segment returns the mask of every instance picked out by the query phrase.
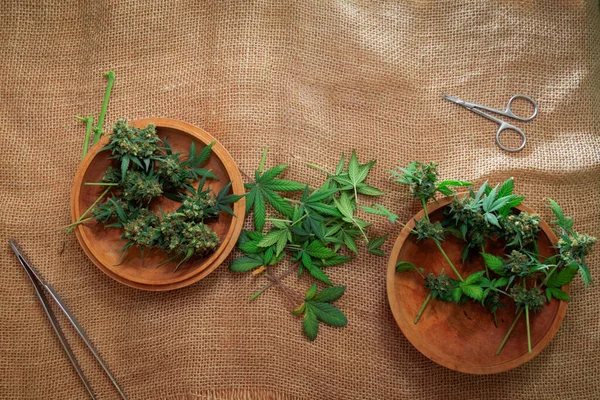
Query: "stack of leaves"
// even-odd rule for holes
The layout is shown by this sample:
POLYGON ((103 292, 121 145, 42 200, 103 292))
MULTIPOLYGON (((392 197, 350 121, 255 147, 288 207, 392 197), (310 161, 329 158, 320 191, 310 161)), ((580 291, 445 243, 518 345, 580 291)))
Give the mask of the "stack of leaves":
POLYGON ((415 319, 415 325, 431 299, 464 305, 469 301, 478 302, 491 312, 497 325, 496 310, 505 306, 503 301, 513 301, 518 312, 496 354, 499 354, 522 314, 526 317, 528 349, 531 353, 531 341, 529 317, 530 312, 539 312, 546 302, 555 298, 559 300, 571 300, 561 288, 570 283, 579 271, 587 287, 592 281, 585 259, 597 239, 572 231, 573 219, 565 216, 556 202, 550 199, 550 206, 557 219, 553 221, 560 239, 556 246, 558 254, 545 258, 539 254, 537 243, 538 234, 541 229, 539 216, 515 209, 525 198, 513 193, 514 183, 512 178, 493 188, 485 183, 475 192, 471 189, 460 197, 448 186, 471 186, 467 181, 438 181, 436 165, 414 162, 406 168, 392 173, 397 182, 408 184, 413 195, 419 199, 425 210, 425 217, 417 221, 412 232, 417 240, 433 240, 454 272, 458 279, 452 278, 442 272, 437 276, 432 273, 424 274, 424 269, 405 261, 397 263, 397 272, 415 271, 423 278, 425 287, 430 291, 415 319), (485 269, 463 278, 447 256, 441 244, 448 233, 452 234, 465 242, 462 259, 479 254, 483 257, 485 269), (455 196, 452 202, 445 210, 446 218, 443 223, 430 221, 426 206, 429 201, 434 200, 436 193, 455 196), (487 241, 500 241, 504 244, 505 256, 489 255, 485 249, 487 241))
MULTIPOLYGON (((267 153, 266 148, 253 182, 246 184, 247 194, 246 203, 247 211, 253 210, 254 230, 242 232, 237 246, 246 254, 232 261, 230 270, 236 272, 252 271, 256 275, 262 275, 271 282, 251 297, 251 301, 274 284, 280 288, 289 302, 295 315, 303 315, 303 328, 309 339, 315 340, 318 330, 317 320, 333 326, 345 326, 348 321, 341 311, 330 303, 340 297, 345 290, 345 286, 335 286, 326 272, 327 268, 349 262, 352 254, 358 254, 359 247, 357 242, 364 241, 372 254, 384 256, 380 248, 387 236, 369 238, 367 231, 370 224, 357 215, 359 207, 359 194, 367 196, 378 196, 385 193, 364 182, 376 161, 360 164, 354 151, 347 165, 343 155, 334 173, 314 165, 308 165, 326 173, 326 180, 320 187, 313 189, 303 183, 277 178, 286 170, 287 165, 279 165, 263 172, 267 153), (303 297, 280 280, 295 271, 299 276, 305 273, 328 287, 317 294, 317 284, 312 285, 303 297), (273 272, 274 266, 283 262, 291 264, 290 268, 279 277, 273 272), (282 193, 302 193, 294 198, 283 197, 282 193), (272 210, 267 214, 267 203, 272 210)), ((378 206, 368 208, 380 212, 378 206)))
MULTIPOLYGON (((193 257, 201 257, 215 251, 219 244, 219 236, 206 224, 212 219, 216 219, 222 211, 234 215, 230 205, 243 197, 230 194, 231 182, 215 194, 206 183, 206 179, 217 179, 213 172, 202 167, 209 159, 214 141, 197 152, 194 142, 190 147, 188 154, 174 153, 166 139, 160 141, 153 124, 140 129, 127 125, 126 121, 120 120, 115 125, 108 142, 100 151, 110 151, 114 165, 107 168, 101 181, 87 184, 107 186, 106 190, 82 217, 91 212, 92 217, 107 228, 118 228, 123 230, 122 238, 125 242, 122 251, 122 259, 131 247, 139 247, 144 258, 148 250, 159 249, 171 256, 159 265, 175 260, 179 261, 175 270, 184 262, 193 257), (160 209, 160 216, 150 211, 151 201, 162 196, 180 202, 181 206, 174 212, 166 214, 160 209), (103 203, 99 201, 110 192, 110 196, 103 203)), ((76 224, 90 219, 80 219, 76 224)))

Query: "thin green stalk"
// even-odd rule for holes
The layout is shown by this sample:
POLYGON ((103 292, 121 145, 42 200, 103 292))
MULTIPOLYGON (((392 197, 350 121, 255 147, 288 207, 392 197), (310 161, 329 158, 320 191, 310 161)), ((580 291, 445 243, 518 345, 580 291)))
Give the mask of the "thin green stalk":
POLYGON ((532 353, 531 342, 530 326, 529 317, 529 311, 528 306, 525 307, 526 323, 527 333, 528 349, 528 353, 532 353))
POLYGON ((93 219, 93 217, 88 217, 90 218, 86 218, 68 225, 58 228, 58 230, 68 229, 69 228, 74 227, 77 225, 84 223, 93 219))
POLYGON ((425 280, 425 276, 423 274, 419 269, 420 268, 415 268, 414 271, 416 271, 422 278, 423 279, 425 280))
POLYGON ((443 249, 439 241, 434 239, 433 240, 440 251, 457 276, 461 282, 464 281, 464 280, 451 261, 443 249))
POLYGON ((432 296, 431 293, 429 293, 421 307, 414 321, 414 324, 417 324, 428 303, 431 299, 432 296))
POLYGON ((505 336, 498 349, 495 355, 499 355, 506 342, 511 334, 519 319, 523 313, 523 309, 520 309, 520 310, 516 316, 515 319, 512 324, 505 336))
POLYGON ((96 182, 85 182, 84 185, 89 186, 111 186, 109 187, 119 186, 119 184, 118 183, 114 183, 96 182))
POLYGON ((286 219, 269 218, 265 218, 266 221, 272 221, 270 222, 277 221, 288 223, 290 223, 293 221, 286 219))
MULTIPOLYGON (((79 218, 76 222, 76 223, 82 221, 84 218, 98 203, 111 189, 111 187, 108 187, 92 204, 79 218)), ((77 225, 71 227, 67 230, 67 234, 73 232, 77 225)))
POLYGON ((423 207, 425 218, 426 218, 428 222, 430 222, 430 218, 429 217, 427 208, 427 204, 425 200, 426 199, 421 199, 421 203, 423 207))
MULTIPOLYGON (((525 306, 526 324, 527 335, 528 349, 528 353, 532 353, 531 346, 531 338, 530 329, 529 316, 529 312, 528 305, 525 306)), ((525 290, 527 286, 525 279, 522 280, 522 285, 525 290)))
MULTIPOLYGON (((485 270, 486 274, 486 276, 489 280, 489 271, 486 263, 484 263, 485 270)), ((485 253, 484 245, 481 245, 481 252, 484 253, 485 253)))
POLYGON ((307 167, 308 166, 312 168, 316 169, 325 173, 328 175, 332 175, 332 173, 321 167, 317 165, 311 163, 307 163, 307 167))
POLYGON ((556 265, 550 272, 546 277, 542 283, 541 286, 544 286, 557 269, 558 267, 558 265, 556 265))
POLYGON ((89 146, 90 137, 92 129, 93 121, 93 116, 83 117, 76 116, 75 118, 86 123, 86 127, 84 140, 84 144, 82 154, 82 159, 84 158, 87 153, 89 146))
POLYGON ((292 223, 290 227, 292 227, 296 225, 296 224, 300 222, 304 219, 310 215, 307 213, 305 214, 296 221, 292 223))
POLYGON ((268 151, 268 148, 264 148, 263 151, 258 170, 258 172, 262 174, 268 151))
POLYGON ((106 114, 107 109, 112 88, 115 78, 115 74, 112 70, 104 74, 104 77, 108 78, 108 80, 104 98, 100 114, 98 119, 98 123, 94 129, 94 133, 93 144, 94 144, 99 140, 103 130, 104 119, 106 114))
POLYGON ((258 291, 252 295, 249 299, 249 301, 253 301, 255 299, 268 289, 274 285, 274 283, 272 282, 270 282, 258 291))
POLYGON ((302 202, 298 200, 288 198, 284 197, 284 201, 285 200, 291 203, 296 204, 302 204, 302 202))
MULTIPOLYGON (((498 327, 498 321, 496 311, 493 311, 492 313, 495 327, 498 327)), ((489 274, 489 270, 486 263, 484 263, 486 277, 489 279, 490 278, 489 274)), ((485 253, 485 247, 482 243, 481 248, 481 252, 484 253, 485 253)))

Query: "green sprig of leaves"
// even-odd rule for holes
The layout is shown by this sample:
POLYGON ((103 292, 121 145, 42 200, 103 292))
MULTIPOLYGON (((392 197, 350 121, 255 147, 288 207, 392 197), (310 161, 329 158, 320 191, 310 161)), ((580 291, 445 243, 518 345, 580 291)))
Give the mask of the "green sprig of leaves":
MULTIPOLYGON (((337 326, 346 325, 346 319, 340 311, 327 304, 321 297, 337 289, 326 272, 327 268, 352 261, 352 254, 358 254, 360 241, 366 243, 368 252, 380 256, 386 255, 381 249, 388 235, 368 237, 367 231, 370 224, 360 217, 359 195, 376 196, 384 193, 365 182, 375 162, 360 163, 354 151, 346 164, 344 154, 333 173, 315 165, 310 166, 326 173, 327 177, 322 185, 314 189, 305 184, 281 178, 287 166, 278 165, 263 172, 267 154, 266 150, 255 173, 255 182, 246 184, 247 194, 247 211, 253 211, 255 231, 245 231, 238 242, 238 248, 245 254, 231 262, 230 270, 236 272, 263 272, 271 266, 286 260, 292 263, 299 276, 306 272, 314 279, 330 287, 315 295, 315 299, 309 298, 296 310, 303 316, 303 326, 308 337, 312 340, 318 331, 317 320, 337 326), (302 192, 298 196, 292 192, 302 192)), ((262 293, 264 289, 253 295, 252 300, 262 293)))

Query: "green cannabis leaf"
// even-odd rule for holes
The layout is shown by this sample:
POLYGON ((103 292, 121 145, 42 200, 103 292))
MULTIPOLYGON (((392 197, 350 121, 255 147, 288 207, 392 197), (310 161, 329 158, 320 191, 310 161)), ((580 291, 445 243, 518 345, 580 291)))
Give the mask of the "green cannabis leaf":
POLYGON ((318 333, 318 323, 319 321, 331 326, 338 327, 343 327, 347 325, 347 318, 341 311, 330 303, 342 296, 346 288, 343 286, 335 286, 327 288, 317 294, 317 285, 313 284, 308 290, 305 297, 305 301, 292 312, 297 315, 303 315, 303 328, 306 335, 311 341, 315 339, 318 333))

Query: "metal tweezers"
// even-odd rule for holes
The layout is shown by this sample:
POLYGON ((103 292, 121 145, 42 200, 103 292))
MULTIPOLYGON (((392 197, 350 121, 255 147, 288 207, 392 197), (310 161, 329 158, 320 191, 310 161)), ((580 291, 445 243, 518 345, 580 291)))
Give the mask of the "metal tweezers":
POLYGON ((122 399, 127 400, 125 393, 92 344, 83 329, 58 295, 51 286, 44 282, 37 271, 31 265, 20 251, 19 246, 14 240, 9 240, 9 244, 26 272, 32 283, 38 298, 59 340, 63 348, 92 399, 97 399, 90 385, 74 355, 68 343, 45 294, 43 288, 47 291, 79 335, 108 376, 120 395, 122 399))

